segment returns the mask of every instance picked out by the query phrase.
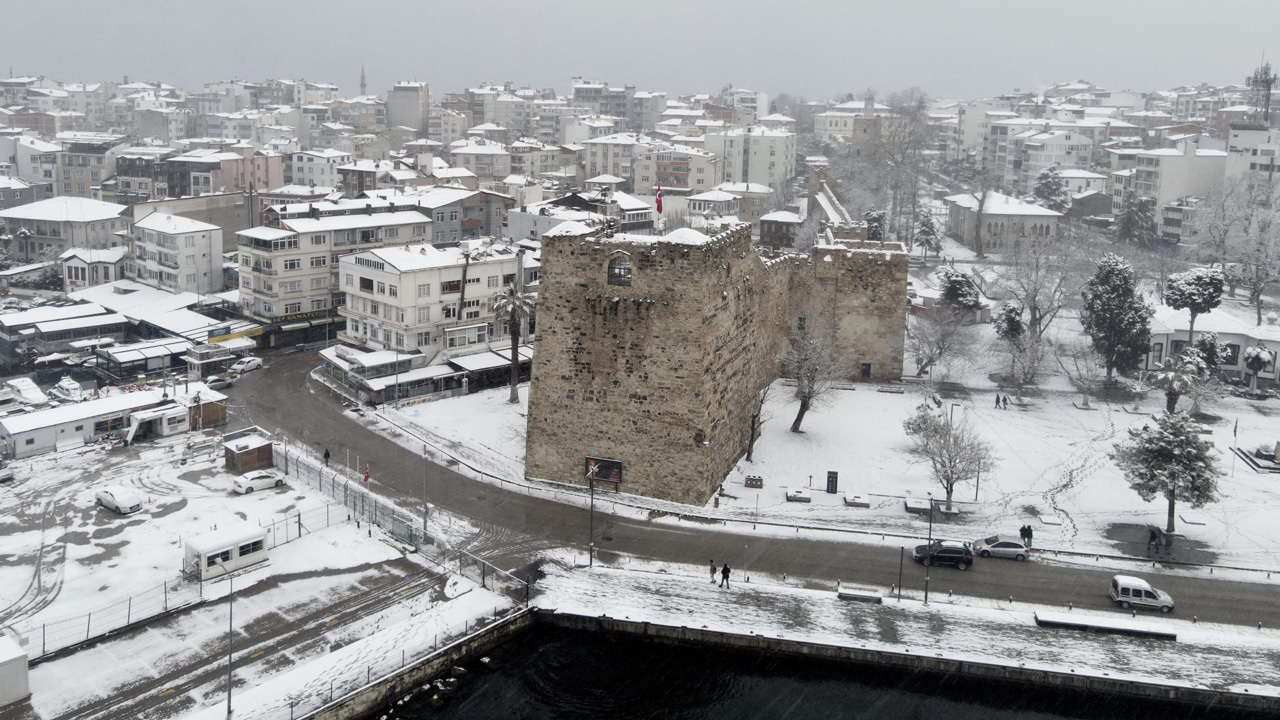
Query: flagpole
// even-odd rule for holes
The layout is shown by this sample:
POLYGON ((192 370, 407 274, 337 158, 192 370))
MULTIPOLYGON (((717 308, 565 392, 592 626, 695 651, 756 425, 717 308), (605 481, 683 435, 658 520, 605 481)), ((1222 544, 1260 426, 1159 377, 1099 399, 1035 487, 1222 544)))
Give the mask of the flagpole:
POLYGON ((1237 418, 1233 431, 1233 441, 1232 464, 1231 477, 1234 478, 1235 474, 1235 468, 1238 443, 1238 420, 1237 418))

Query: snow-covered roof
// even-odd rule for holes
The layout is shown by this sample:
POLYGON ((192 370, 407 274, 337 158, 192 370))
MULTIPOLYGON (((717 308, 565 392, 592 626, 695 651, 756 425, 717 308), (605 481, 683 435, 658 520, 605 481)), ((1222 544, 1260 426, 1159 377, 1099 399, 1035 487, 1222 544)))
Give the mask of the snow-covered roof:
POLYGON ((193 233, 204 233, 222 230, 218 226, 185 217, 158 212, 153 212, 135 223, 136 227, 171 235, 179 235, 193 233))
POLYGON ((726 182, 715 186, 714 190, 720 190, 732 193, 755 194, 767 194, 774 191, 767 185, 757 183, 737 182, 726 182))
POLYGON ((766 214, 760 217, 761 221, 783 222, 794 223, 799 223, 803 221, 798 214, 788 211, 775 211, 766 214))
POLYGON ((739 196, 720 190, 713 190, 688 196, 688 200, 693 200, 711 202, 726 202, 739 200, 739 196))
POLYGON ((1079 179, 1106 179, 1105 175, 1077 168, 1060 168, 1058 172, 1060 177, 1064 178, 1079 179))
POLYGON ((85 198, 66 196, 60 196, 10 208, 0 212, 0 218, 39 221, 87 223, 120 218, 122 214, 128 210, 127 206, 85 198))
POLYGON ((425 224, 431 220, 420 211, 406 209, 393 212, 383 212, 370 215, 363 214, 347 215, 334 215, 314 218, 304 216, 281 219, 281 224, 298 233, 307 233, 383 226, 425 224))
MULTIPOLYGON (((1019 215, 1057 217, 1062 217, 1061 213, 1036 205, 1025 203, 1015 198, 996 192, 989 192, 983 207, 983 214, 988 215, 1019 215)), ((946 197, 945 200, 970 210, 976 210, 978 206, 978 199, 971 194, 964 193, 946 197)))
POLYGON ((608 174, 602 174, 586 180, 587 183, 604 184, 619 184, 625 182, 625 180, 616 176, 608 174))
POLYGON ((0 427, 6 435, 12 436, 31 431, 115 413, 126 412, 162 403, 162 390, 142 390, 131 393, 125 393, 44 410, 31 413, 0 418, 0 427))
POLYGON ((782 122, 796 122, 795 119, 779 113, 775 113, 759 118, 759 121, 782 122))
POLYGON ((103 263, 114 264, 120 262, 127 253, 127 248, 121 246, 112 248, 100 249, 72 248, 64 252, 58 257, 63 261, 73 258, 89 263, 103 263))

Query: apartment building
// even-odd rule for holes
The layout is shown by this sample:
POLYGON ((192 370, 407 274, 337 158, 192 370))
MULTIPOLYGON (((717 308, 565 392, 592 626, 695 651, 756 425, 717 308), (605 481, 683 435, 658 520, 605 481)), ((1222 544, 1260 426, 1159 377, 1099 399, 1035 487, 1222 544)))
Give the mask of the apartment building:
POLYGON ((227 149, 205 148, 193 150, 169 158, 166 163, 169 169, 169 195, 173 197, 247 191, 251 185, 256 188, 274 188, 284 184, 284 157, 278 154, 256 150, 250 144, 238 144, 227 149))
POLYGON ((128 205, 168 198, 169 182, 169 168, 167 160, 177 155, 179 151, 170 147, 143 146, 124 148, 117 157, 115 177, 103 182, 101 195, 104 201, 128 205))
POLYGON ((1120 213, 1126 193, 1133 192, 1138 196, 1152 198, 1157 209, 1189 196, 1204 197, 1222 185, 1225 178, 1228 153, 1224 151, 1201 149, 1189 142, 1182 142, 1175 148, 1165 148, 1137 151, 1137 166, 1130 175, 1122 176, 1113 189, 1113 212, 1120 213))
POLYGON ((50 186, 50 190, 55 192, 58 175, 58 154, 62 149, 60 145, 26 135, 0 135, 0 162, 10 163, 13 168, 12 175, 32 183, 50 186))
POLYGON ((285 184, 310 185, 321 187, 336 187, 340 180, 337 170, 339 166, 352 162, 353 157, 351 153, 328 148, 298 151, 289 155, 284 170, 284 180, 285 184))
POLYGON ((634 161, 635 167, 634 190, 637 195, 652 195, 659 186, 665 195, 694 194, 706 191, 718 184, 721 177, 720 166, 721 160, 716 153, 687 146, 664 143, 655 143, 644 148, 634 161))
POLYGON ((176 292, 188 292, 204 295, 222 291, 222 229, 217 226, 188 218, 154 211, 135 223, 124 267, 126 277, 144 284, 176 292))
POLYGON ((520 281, 522 287, 537 282, 539 267, 537 259, 513 242, 484 238, 453 244, 420 244, 365 250, 342 257, 339 268, 347 303, 338 311, 347 321, 346 329, 338 334, 339 340, 371 349, 418 353, 433 358, 443 352, 449 358, 487 351, 494 340, 498 350, 510 344, 505 328, 496 326, 491 298, 503 289, 520 281))
POLYGON ((392 127, 407 127, 419 131, 427 131, 430 101, 429 84, 421 82, 396 82, 388 92, 386 104, 387 126, 392 127))
POLYGON ((57 134, 57 139, 63 146, 57 157, 57 191, 59 195, 84 198, 100 198, 101 185, 103 181, 115 175, 117 155, 125 148, 126 136, 104 133, 82 132, 65 132, 57 134))
POLYGON ((1250 176, 1269 181, 1273 180, 1280 169, 1280 131, 1269 127, 1265 123, 1244 121, 1230 124, 1230 130, 1228 136, 1228 156, 1225 172, 1227 178, 1250 176))
POLYGON ((334 275, 339 258, 351 252, 387 244, 421 242, 430 238, 430 218, 412 206, 372 200, 361 204, 350 202, 278 206, 268 209, 269 225, 237 232, 241 310, 246 315, 272 323, 287 322, 302 317, 329 318, 333 307, 343 301, 334 275), (382 212, 372 212, 376 201, 382 212))
POLYGON ((633 165, 635 156, 643 152, 652 142, 649 137, 635 133, 617 133, 591 139, 581 143, 586 147, 585 156, 585 173, 587 177, 595 177, 601 175, 613 175, 629 181, 633 178, 633 165))
POLYGON ((511 155, 504 145, 484 139, 473 139, 464 144, 450 147, 450 151, 453 167, 465 169, 475 174, 480 182, 500 180, 511 174, 511 155))
POLYGON ((704 149, 720 157, 721 182, 752 183, 780 189, 795 176, 796 133, 756 125, 748 128, 737 128, 715 132, 707 132, 704 136, 704 149))
POLYGON ((1015 163, 1016 179, 1015 187, 1022 192, 1029 193, 1033 191, 1040 172, 1054 165, 1064 169, 1088 170, 1092 166, 1093 141, 1083 135, 1065 130, 1041 132, 1032 128, 1013 137, 1014 152, 1021 162, 1015 163))
POLYGON ((0 220, 16 239, 10 251, 19 261, 32 262, 55 257, 72 248, 101 249, 123 245, 125 241, 123 237, 130 227, 128 210, 126 206, 103 202, 86 198, 60 196, 0 211, 0 220))

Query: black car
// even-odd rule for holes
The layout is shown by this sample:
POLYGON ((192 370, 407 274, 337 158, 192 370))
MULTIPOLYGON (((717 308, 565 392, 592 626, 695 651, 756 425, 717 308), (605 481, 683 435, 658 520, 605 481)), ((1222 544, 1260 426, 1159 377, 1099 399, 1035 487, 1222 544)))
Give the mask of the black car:
POLYGON ((967 543, 944 541, 936 541, 931 545, 921 545, 916 547, 913 552, 913 560, 927 566, 938 564, 949 564, 954 565, 961 570, 965 570, 973 564, 973 554, 971 546, 967 543))

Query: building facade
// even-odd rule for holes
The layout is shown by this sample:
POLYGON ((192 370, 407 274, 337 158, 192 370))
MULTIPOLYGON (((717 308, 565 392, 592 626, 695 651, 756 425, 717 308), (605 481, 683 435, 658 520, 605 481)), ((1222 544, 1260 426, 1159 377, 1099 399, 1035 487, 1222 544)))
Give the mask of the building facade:
POLYGON ((126 277, 147 285, 179 292, 187 292, 205 295, 222 291, 222 229, 217 226, 184 217, 154 211, 136 222, 125 265, 126 277))

